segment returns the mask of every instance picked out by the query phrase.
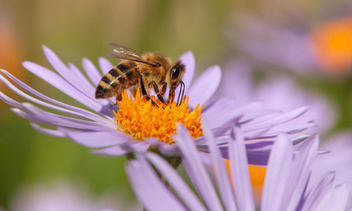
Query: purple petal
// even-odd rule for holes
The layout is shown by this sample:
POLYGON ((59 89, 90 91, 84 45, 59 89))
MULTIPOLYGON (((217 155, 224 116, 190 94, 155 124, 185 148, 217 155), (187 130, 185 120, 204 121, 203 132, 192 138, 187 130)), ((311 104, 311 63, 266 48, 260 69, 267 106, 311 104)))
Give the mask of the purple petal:
POLYGON ((55 87, 67 95, 78 101, 88 107, 96 111, 100 111, 102 108, 102 106, 78 90, 68 83, 58 75, 51 71, 41 66, 31 62, 25 62, 24 61, 23 66, 31 72, 44 80, 48 83, 55 87))
POLYGON ((298 117, 306 112, 309 108, 309 106, 303 106, 301 107, 300 107, 291 111, 278 116, 278 117, 273 118, 269 119, 266 121, 262 121, 256 124, 253 124, 249 126, 242 128, 245 130, 256 130, 260 128, 273 126, 274 125, 281 124, 285 122, 287 122, 298 117))
POLYGON ((285 193, 286 190, 287 180, 292 172, 290 171, 293 164, 293 151, 291 143, 287 137, 281 134, 277 138, 274 144, 270 155, 266 174, 264 183, 262 201, 261 206, 261 210, 284 210, 288 199, 283 201, 284 196, 290 193, 285 193))
POLYGON ((138 153, 145 153, 149 149, 150 145, 148 142, 144 141, 141 142, 141 141, 136 142, 135 140, 131 138, 130 143, 128 143, 118 146, 114 146, 98 150, 93 150, 92 152, 95 154, 107 156, 118 156, 125 155, 131 152, 138 153))
POLYGON ((155 154, 149 153, 147 153, 146 157, 161 174, 175 191, 180 198, 185 204, 189 210, 206 210, 202 204, 200 203, 198 199, 183 180, 181 178, 173 168, 166 161, 155 154))
POLYGON ((327 194, 325 196, 320 202, 316 210, 339 210, 344 211, 342 210, 347 210, 348 199, 349 191, 348 187, 346 183, 344 183, 342 184, 337 186, 327 194))
MULTIPOLYGON (((183 64, 185 64, 185 74, 182 79, 185 84, 185 88, 186 90, 190 87, 192 79, 194 74, 195 68, 195 58, 192 52, 190 51, 188 51, 180 56, 179 60, 182 61, 183 64)), ((177 91, 176 93, 178 93, 177 91)))
POLYGON ((210 128, 207 127, 206 122, 204 122, 203 127, 204 131, 204 135, 205 137, 208 141, 210 152, 213 157, 214 161, 215 173, 216 177, 215 177, 218 189, 224 205, 227 211, 228 210, 236 210, 236 204, 234 198, 234 194, 231 188, 231 184, 228 175, 223 159, 219 150, 217 146, 216 145, 215 139, 212 133, 210 128))
MULTIPOLYGON (((284 123, 285 124, 276 125, 270 128, 265 134, 266 136, 270 136, 275 135, 279 133, 294 134, 304 131, 309 128, 313 128, 317 126, 316 125, 315 123, 303 123, 299 121, 297 122, 296 123, 294 119, 293 121, 284 123)), ((306 132, 304 133, 306 134, 310 134, 312 133, 306 132)), ((315 133, 315 130, 314 131, 315 133)))
POLYGON ((102 77, 102 75, 95 66, 89 59, 83 58, 82 60, 82 64, 90 80, 93 84, 93 85, 97 86, 102 77))
POLYGON ((329 173, 325 174, 322 180, 312 188, 310 190, 308 194, 305 198, 305 202, 302 208, 301 209, 303 208, 303 210, 317 210, 317 207, 319 203, 323 198, 327 192, 331 190, 333 188, 335 176, 335 172, 327 172, 329 173))
POLYGON ((23 103, 23 108, 29 115, 30 113, 30 120, 50 125, 62 127, 75 129, 94 130, 98 131, 116 129, 116 123, 112 122, 108 123, 101 123, 93 121, 87 121, 59 115, 48 112, 45 111, 31 104, 27 103, 23 103))
POLYGON ((61 129, 69 138, 77 143, 87 147, 95 148, 102 147, 106 147, 110 146, 123 144, 131 141, 133 139, 132 138, 119 131, 103 132, 94 132, 82 131, 84 132, 78 131, 73 131, 69 130, 61 129))
POLYGON ((122 156, 127 154, 131 152, 130 149, 126 149, 121 146, 112 146, 110 147, 98 150, 92 150, 92 153, 97 155, 108 156, 122 156))
POLYGON ((56 130, 44 128, 40 126, 39 125, 32 122, 30 123, 33 128, 38 132, 48 135, 52 136, 59 137, 63 138, 67 136, 66 135, 62 130, 56 130))
POLYGON ((68 66, 71 71, 74 72, 77 78, 80 82, 80 86, 79 90, 83 92, 89 97, 93 97, 95 92, 95 88, 82 73, 74 64, 70 63, 69 62, 68 66))
POLYGON ((53 105, 50 104, 32 97, 23 92, 11 84, 7 79, 0 75, 0 80, 9 88, 14 92, 20 96, 26 99, 35 103, 43 106, 60 112, 77 117, 87 119, 85 115, 79 113, 66 109, 53 105))
POLYGON ((197 104, 204 105, 209 98, 213 95, 217 88, 220 82, 221 78, 221 70, 219 66, 213 66, 209 68, 200 76, 198 78, 192 85, 186 94, 190 96, 189 101, 189 106, 194 108, 197 104))
POLYGON ((236 118, 240 118, 241 117, 248 112, 252 112, 261 108, 262 104, 263 103, 256 102, 248 104, 240 107, 237 107, 231 110, 224 113, 220 111, 216 116, 216 113, 212 113, 208 115, 208 113, 204 113, 203 117, 204 119, 208 119, 210 129, 211 128, 216 128, 228 123, 229 122, 236 118))
MULTIPOLYGON (((262 137, 257 138, 254 140, 249 140, 245 142, 247 151, 248 150, 270 150, 276 136, 272 136, 274 137, 266 137, 260 138, 262 137)), ((304 136, 299 136, 291 139, 292 144, 295 145, 296 145, 305 141, 311 136, 307 135, 302 135, 304 136)))
POLYGON ((1 100, 10 105, 15 107, 22 108, 23 108, 21 103, 18 102, 5 95, 4 93, 0 92, 0 100, 1 100))
POLYGON ((209 105, 208 105, 202 110, 202 114, 207 116, 210 118, 214 117, 219 115, 220 112, 226 112, 233 109, 234 108, 236 104, 234 100, 229 98, 222 98, 220 99, 215 101, 209 105))
POLYGON ((20 86, 29 92, 45 100, 53 103, 80 113, 81 113, 87 117, 88 117, 92 119, 102 119, 102 117, 86 110, 73 106, 66 104, 48 97, 33 89, 21 81, 16 78, 6 71, 1 69, 0 70, 0 71, 10 78, 20 86))
POLYGON ((159 146, 159 151, 160 149, 161 154, 168 156, 179 156, 181 154, 179 148, 176 146, 174 145, 164 144, 159 146))
POLYGON ((151 210, 160 211, 171 210, 176 211, 181 210, 186 210, 178 200, 162 182, 153 169, 144 159, 141 158, 137 161, 133 161, 129 162, 126 168, 129 176, 129 180, 138 200, 139 200, 146 210, 151 210))
POLYGON ((174 137, 182 153, 183 162, 186 169, 195 187, 206 204, 210 210, 221 210, 221 204, 213 187, 210 179, 201 161, 196 148, 195 147, 189 134, 187 129, 180 124, 178 124, 177 129, 177 135, 174 137))
POLYGON ((99 57, 98 61, 99 63, 100 68, 102 71, 103 75, 104 75, 110 71, 113 67, 113 66, 109 60, 103 57, 99 57))
MULTIPOLYGON (((84 83, 85 80, 82 80, 82 77, 80 71, 71 71, 57 56, 54 52, 45 46, 43 46, 43 51, 47 58, 50 63, 59 74, 68 82, 74 87, 86 94, 93 94, 91 93, 86 93, 86 87, 84 83)), ((89 96, 87 97, 91 96, 93 95, 87 95, 89 96)))
POLYGON ((38 122, 36 118, 31 115, 28 115, 27 113, 20 109, 16 108, 10 108, 10 110, 20 117, 26 119, 30 121, 38 122))
POLYGON ((74 79, 69 79, 73 76, 69 74, 71 73, 70 72, 66 65, 62 62, 52 50, 45 46, 43 46, 43 50, 46 57, 49 62, 52 66, 64 79, 69 80, 76 80, 74 79))
POLYGON ((329 141, 322 143, 324 144, 318 148, 327 149, 331 152, 326 154, 317 156, 313 163, 312 175, 311 176, 310 181, 316 181, 320 180, 320 175, 321 175, 328 171, 336 171, 336 175, 335 184, 345 183, 346 182, 350 190, 348 208, 352 208, 352 190, 351 186, 352 180, 352 171, 348 170, 351 168, 345 168, 350 166, 352 162, 352 141, 351 143, 352 138, 352 134, 350 130, 348 130, 339 132, 328 140, 329 141))
POLYGON ((235 194, 238 205, 239 210, 255 210, 251 181, 250 180, 246 151, 243 137, 242 133, 239 128, 236 127, 234 133, 236 135, 236 139, 234 139, 230 142, 229 151, 230 163, 232 179, 234 186, 235 194))
POLYGON ((316 157, 319 143, 319 136, 315 135, 306 141, 298 153, 294 156, 294 165, 293 167, 294 173, 291 174, 289 180, 290 182, 286 188, 289 192, 291 191, 292 193, 288 207, 294 208, 299 202, 303 193, 309 178, 310 172, 314 158, 316 157))
POLYGON ((263 166, 267 166, 268 164, 268 162, 270 151, 247 151, 247 154, 248 164, 253 165, 263 166))

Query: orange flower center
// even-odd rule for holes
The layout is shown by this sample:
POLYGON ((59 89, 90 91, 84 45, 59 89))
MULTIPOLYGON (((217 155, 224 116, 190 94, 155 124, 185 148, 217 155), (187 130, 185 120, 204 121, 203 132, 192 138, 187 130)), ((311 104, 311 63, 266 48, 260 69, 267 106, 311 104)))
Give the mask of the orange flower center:
MULTIPOLYGON (((197 105, 195 109, 191 110, 188 106, 189 97, 186 95, 179 106, 174 102, 170 105, 165 105, 158 100, 157 101, 153 95, 152 98, 159 107, 152 105, 151 100, 147 101, 145 98, 141 98, 139 94, 136 95, 134 100, 132 96, 128 96, 125 89, 121 101, 117 101, 119 109, 118 112, 113 112, 116 118, 115 121, 118 125, 117 129, 131 135, 138 140, 143 140, 146 138, 156 137, 160 141, 170 144, 175 143, 171 136, 176 133, 176 127, 178 122, 181 122, 189 131, 193 139, 199 137, 203 134, 201 127, 201 113, 203 106, 197 105)), ((140 94, 139 89, 135 92, 140 94)))

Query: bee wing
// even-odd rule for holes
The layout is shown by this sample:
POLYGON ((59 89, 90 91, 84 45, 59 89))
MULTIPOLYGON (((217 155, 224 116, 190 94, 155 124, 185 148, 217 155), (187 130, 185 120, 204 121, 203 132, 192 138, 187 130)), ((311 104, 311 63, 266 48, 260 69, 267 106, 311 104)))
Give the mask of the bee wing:
POLYGON ((142 58, 142 54, 139 52, 135 50, 119 44, 111 43, 105 43, 111 46, 114 50, 114 52, 120 53, 133 56, 136 57, 142 58))
POLYGON ((154 66, 158 66, 154 63, 148 62, 149 61, 143 60, 143 59, 136 56, 123 53, 117 52, 109 52, 107 55, 111 57, 119 58, 120 59, 133 61, 147 64, 154 66))

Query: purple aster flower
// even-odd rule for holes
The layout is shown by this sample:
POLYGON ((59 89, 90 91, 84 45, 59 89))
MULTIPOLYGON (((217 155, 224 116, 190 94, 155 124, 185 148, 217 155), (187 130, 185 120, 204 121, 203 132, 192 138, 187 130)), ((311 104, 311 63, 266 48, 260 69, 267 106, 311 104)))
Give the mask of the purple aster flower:
MULTIPOLYGON (((114 66, 105 58, 99 58, 100 72, 89 59, 83 59, 82 64, 87 77, 74 65, 70 63, 66 66, 48 47, 43 47, 47 59, 57 73, 51 70, 32 62, 23 62, 24 67, 31 72, 70 97, 82 104, 84 108, 67 104, 44 95, 22 82, 5 70, 1 70, 0 80, 14 92, 30 102, 19 102, 10 98, 0 91, 0 97, 3 101, 13 106, 11 110, 21 117, 30 120, 33 128, 45 134, 58 137, 67 137, 78 143, 91 148, 95 148, 95 153, 104 155, 115 156, 125 155, 131 152, 145 152, 153 146, 157 147, 163 153, 174 156, 178 151, 174 144, 166 143, 157 135, 164 134, 168 129, 156 130, 156 125, 152 121, 158 121, 160 117, 145 119, 145 115, 155 113, 156 106, 151 106, 139 98, 128 97, 128 92, 123 94, 126 104, 120 103, 120 108, 117 107, 113 99, 94 99, 95 88, 103 75, 114 66), (151 109, 154 111, 142 110, 142 106, 131 107, 127 106, 130 101, 136 101, 144 103, 143 109, 151 109), (146 136, 138 131, 140 126, 147 130, 151 135, 146 136), (122 132, 126 130, 132 131, 137 128, 134 132, 122 132), (55 129, 45 127, 54 125, 55 129), (132 118, 131 114, 138 115, 132 118), (131 123, 138 122, 137 126, 131 123), (4 77, 9 77, 12 82, 4 77), (128 118, 123 117, 127 113, 128 118)), ((298 121, 300 124, 290 124, 290 120, 295 120, 307 111, 307 106, 300 107, 286 112, 264 109, 261 102, 253 102, 243 105, 237 105, 232 99, 224 98, 212 102, 208 102, 220 83, 221 71, 218 66, 213 66, 207 69, 191 84, 195 66, 194 56, 190 51, 180 56, 180 61, 185 64, 186 70, 183 80, 185 84, 185 93, 188 97, 178 109, 183 109, 181 113, 188 116, 177 120, 186 125, 185 121, 190 119, 193 121, 188 121, 189 130, 199 135, 194 141, 200 150, 207 150, 201 127, 201 119, 206 119, 218 142, 223 147, 226 158, 229 135, 229 130, 235 122, 242 127, 249 151, 250 163, 265 165, 268 157, 270 147, 275 137, 282 132, 293 134, 315 125, 307 120, 298 121), (203 111, 199 105, 204 105, 203 111)), ((179 111, 174 106, 173 109, 160 109, 156 112, 163 112, 165 120, 179 111)), ((298 136, 293 141, 294 145, 306 140, 306 136, 298 136)))
MULTIPOLYGON (((223 95, 230 96, 243 103, 255 100, 261 100, 265 101, 265 105, 272 108, 287 110, 291 109, 300 105, 309 104, 311 107, 302 118, 311 119, 316 120, 318 126, 317 131, 322 134, 325 134, 321 140, 324 140, 321 149, 330 151, 317 157, 314 162, 312 168, 313 172, 310 185, 320 180, 323 173, 332 170, 338 172, 335 181, 339 183, 347 181, 348 188, 351 194, 352 190, 349 184, 352 178, 350 169, 346 168, 352 160, 352 156, 350 156, 351 147, 349 143, 352 139, 350 132, 340 133, 331 138, 326 139, 326 133, 335 125, 337 116, 337 111, 332 103, 317 94, 308 92, 301 89, 289 78, 281 76, 273 76, 268 79, 263 79, 259 84, 255 84, 251 72, 251 68, 245 61, 233 61, 224 69, 222 82, 216 93, 223 95)), ((352 200, 348 200, 351 205, 352 200)))
POLYGON ((305 23, 301 23, 301 27, 281 27, 269 24, 250 17, 240 19, 239 30, 235 32, 240 36, 233 41, 235 48, 239 48, 250 58, 255 61, 261 66, 278 66, 282 68, 294 71, 301 74, 325 75, 345 75, 350 73, 352 53, 352 14, 345 16, 335 17, 328 21, 324 20, 320 20, 320 22, 313 24, 308 28, 305 23))
MULTIPOLYGON (((255 210, 255 206, 249 177, 245 143, 242 130, 236 127, 232 132, 229 150, 230 160, 230 173, 226 169, 219 149, 212 133, 209 129, 205 128, 205 135, 208 141, 210 154, 203 154, 197 150, 186 129, 180 126, 175 139, 180 148, 185 168, 194 188, 196 193, 184 181, 171 166, 156 154, 149 152, 144 155, 137 156, 137 160, 130 161, 127 166, 127 171, 134 191, 141 204, 148 210, 255 210), (157 174, 162 176, 168 185, 164 184, 157 174), (209 173, 206 167, 210 164, 212 168, 209 173), (206 164, 202 162, 204 156, 208 159, 206 164)), ((344 210, 346 206, 348 197, 348 190, 346 184, 334 184, 335 173, 329 172, 322 175, 320 180, 309 188, 310 184, 309 178, 313 161, 317 154, 319 139, 317 135, 311 137, 307 140, 299 151, 294 151, 291 141, 286 134, 280 134, 275 141, 269 159, 262 197, 260 205, 261 210, 344 210)))

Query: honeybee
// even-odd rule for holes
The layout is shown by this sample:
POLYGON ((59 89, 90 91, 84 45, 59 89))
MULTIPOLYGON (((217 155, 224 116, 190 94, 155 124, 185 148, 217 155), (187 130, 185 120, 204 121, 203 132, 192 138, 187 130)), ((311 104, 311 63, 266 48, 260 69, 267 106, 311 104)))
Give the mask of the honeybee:
POLYGON ((158 106, 150 97, 150 90, 153 89, 157 95, 158 99, 163 103, 167 105, 174 101, 176 88, 181 84, 180 91, 177 102, 179 105, 180 95, 182 100, 184 92, 185 86, 182 80, 182 78, 185 72, 185 65, 178 60, 173 63, 170 58, 164 55, 156 53, 146 53, 142 54, 135 50, 118 44, 110 43, 106 43, 112 47, 113 47, 114 51, 107 54, 109 56, 124 60, 117 65, 113 67, 109 72, 104 75, 96 87, 95 98, 109 98, 115 96, 117 100, 121 101, 121 95, 124 90, 136 85, 140 87, 141 95, 148 100, 152 100, 153 105, 158 106), (163 96, 166 91, 168 85, 170 89, 167 103, 163 96))

